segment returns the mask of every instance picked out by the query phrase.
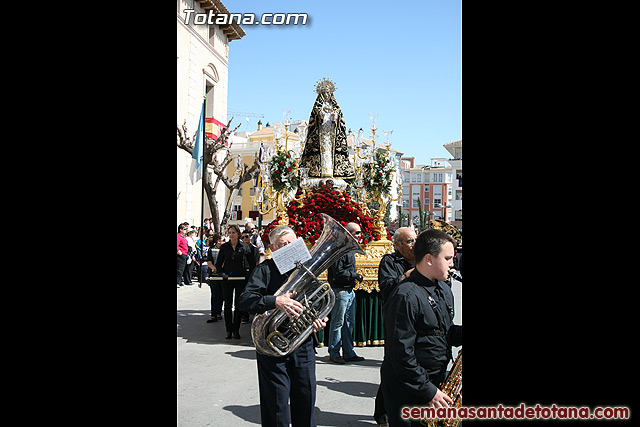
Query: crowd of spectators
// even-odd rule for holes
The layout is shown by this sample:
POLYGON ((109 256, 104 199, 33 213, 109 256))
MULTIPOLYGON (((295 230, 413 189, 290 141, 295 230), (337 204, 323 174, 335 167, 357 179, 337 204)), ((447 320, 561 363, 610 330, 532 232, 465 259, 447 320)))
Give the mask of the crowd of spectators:
MULTIPOLYGON (((205 283, 209 273, 209 268, 207 261, 209 250, 212 246, 217 246, 214 251, 216 255, 220 245, 229 241, 228 229, 223 233, 216 233, 210 218, 204 218, 204 227, 190 225, 187 221, 178 225, 178 240, 177 287, 188 286, 197 283, 205 283), (204 239, 201 237, 204 230, 204 239)), ((259 263, 265 259, 264 254, 265 246, 259 236, 264 232, 264 227, 258 230, 254 222, 246 222, 243 228, 248 234, 250 244, 256 247, 260 256, 259 263)), ((247 241, 244 237, 242 241, 247 241)))

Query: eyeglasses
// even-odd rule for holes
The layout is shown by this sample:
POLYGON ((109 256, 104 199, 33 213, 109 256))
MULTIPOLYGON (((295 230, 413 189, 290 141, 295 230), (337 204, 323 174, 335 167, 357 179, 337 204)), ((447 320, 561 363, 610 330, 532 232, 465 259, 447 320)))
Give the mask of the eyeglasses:
POLYGON ((248 235, 244 235, 242 236, 243 240, 245 238, 250 238, 250 236, 248 235))

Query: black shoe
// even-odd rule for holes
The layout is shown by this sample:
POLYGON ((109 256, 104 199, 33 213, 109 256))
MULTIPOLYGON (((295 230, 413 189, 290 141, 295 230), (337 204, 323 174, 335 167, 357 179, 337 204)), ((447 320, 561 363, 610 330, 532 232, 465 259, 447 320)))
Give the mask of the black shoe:
POLYGON ((359 356, 355 355, 355 356, 349 358, 345 358, 343 359, 347 362, 354 362, 363 361, 366 359, 363 357, 359 356))
POLYGON ((228 332, 225 338, 227 339, 231 339, 232 337, 232 333, 230 332, 228 332))
POLYGON ((211 317, 210 319, 206 320, 206 324, 207 323, 217 322, 219 320, 215 317, 211 317))
POLYGON ((239 339, 242 337, 239 334, 239 332, 233 332, 233 338, 235 339, 239 339))

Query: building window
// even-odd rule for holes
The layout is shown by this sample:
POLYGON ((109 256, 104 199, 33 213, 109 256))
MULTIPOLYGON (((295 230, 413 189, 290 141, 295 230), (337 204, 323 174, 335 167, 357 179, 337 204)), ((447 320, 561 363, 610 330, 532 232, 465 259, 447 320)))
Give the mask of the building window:
POLYGON ((206 82, 205 88, 206 100, 206 112, 205 110, 206 117, 214 117, 214 85, 209 79, 205 78, 206 82))
POLYGON ((215 26, 213 25, 209 25, 209 44, 213 47, 214 47, 215 33, 215 26))

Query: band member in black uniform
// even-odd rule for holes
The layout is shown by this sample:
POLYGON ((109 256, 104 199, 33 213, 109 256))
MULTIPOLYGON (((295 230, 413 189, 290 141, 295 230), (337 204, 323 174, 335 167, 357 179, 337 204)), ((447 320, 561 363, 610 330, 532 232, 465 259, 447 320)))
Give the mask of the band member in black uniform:
MULTIPOLYGON (((387 254, 383 256, 380 262, 378 272, 378 282, 383 303, 394 288, 413 271, 414 265, 414 247, 417 235, 413 229, 408 227, 398 228, 393 237, 395 252, 391 254, 387 254)), ((381 386, 379 386, 375 400, 375 404, 373 417, 379 425, 384 425, 388 423, 381 386)))
POLYGON ((447 366, 452 357, 451 346, 462 346, 462 326, 453 325, 454 311, 454 300, 451 288, 444 283, 448 276, 448 270, 453 266, 454 246, 456 242, 452 237, 440 230, 430 229, 418 234, 414 248, 416 266, 413 272, 390 293, 383 307, 385 332, 385 354, 381 369, 381 385, 390 426, 419 425, 419 420, 402 420, 401 407, 430 405, 436 408, 449 406, 453 401, 437 388, 444 379, 447 366))
POLYGON ((395 252, 391 254, 384 255, 380 261, 378 273, 378 282, 381 292, 381 296, 384 301, 395 287, 405 278, 409 276, 414 266, 414 247, 417 236, 414 230, 408 227, 398 228, 393 237, 395 252))
MULTIPOLYGON (((312 335, 290 354, 282 357, 272 357, 256 352, 258 375, 262 426, 275 426, 282 427, 289 426, 290 419, 293 427, 303 427, 316 426, 315 410, 316 390, 315 363, 315 353, 312 335), (289 414, 289 399, 291 408, 289 414)), ((291 318, 304 310, 302 304, 290 297, 294 296, 290 293, 277 296, 273 295, 289 277, 291 271, 281 275, 272 259, 267 259, 256 267, 240 297, 239 303, 240 309, 253 313, 261 313, 276 308, 285 312, 291 318)), ((269 233, 270 249, 275 251, 294 241, 297 237, 289 226, 278 226, 269 233)), ((314 320, 314 332, 324 328, 329 318, 314 320)))

